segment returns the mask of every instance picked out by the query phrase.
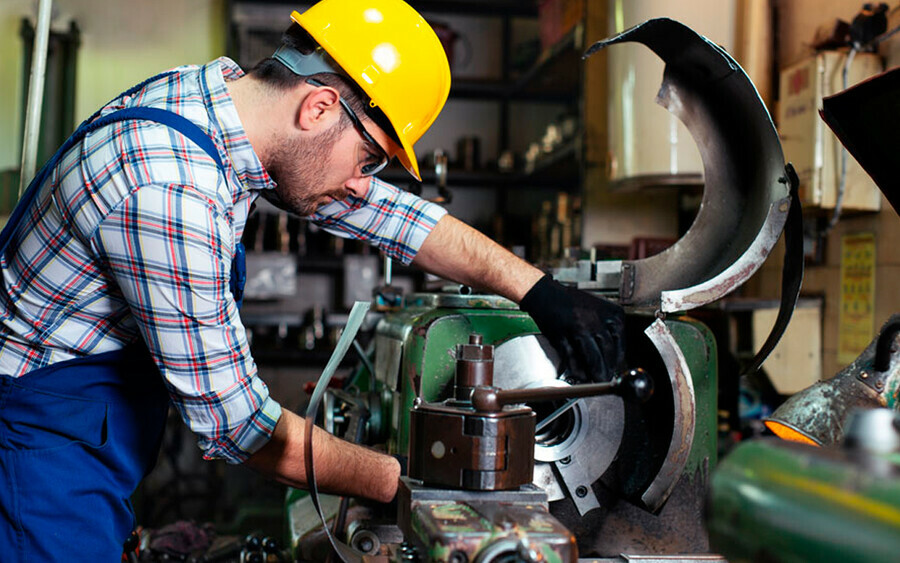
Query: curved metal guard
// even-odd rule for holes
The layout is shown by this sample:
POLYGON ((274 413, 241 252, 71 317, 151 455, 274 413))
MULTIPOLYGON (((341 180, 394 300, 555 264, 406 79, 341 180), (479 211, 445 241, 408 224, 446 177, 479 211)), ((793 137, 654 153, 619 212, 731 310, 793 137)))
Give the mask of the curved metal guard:
POLYGON ((659 352, 666 366, 673 393, 673 432, 664 462, 654 479, 643 494, 641 499, 650 512, 655 512, 669 496, 684 471, 692 448, 696 419, 695 395, 689 366, 681 350, 664 321, 657 319, 644 331, 659 352))
POLYGON ((705 184, 701 207, 690 230, 675 244, 664 252, 646 259, 624 262, 619 301, 624 305, 658 307, 665 312, 691 309, 718 300, 745 282, 761 265, 779 238, 788 214, 790 197, 781 145, 772 121, 754 86, 738 64, 721 48, 682 24, 670 19, 661 18, 648 21, 611 38, 596 43, 585 52, 587 57, 610 45, 626 42, 642 43, 655 52, 666 64, 663 80, 656 101, 684 123, 697 144, 703 161, 705 184))

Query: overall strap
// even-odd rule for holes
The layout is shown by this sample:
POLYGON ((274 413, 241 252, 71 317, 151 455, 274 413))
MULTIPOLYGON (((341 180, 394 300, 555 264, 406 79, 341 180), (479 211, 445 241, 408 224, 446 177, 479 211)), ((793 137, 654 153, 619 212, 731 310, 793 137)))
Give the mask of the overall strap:
MULTIPOLYGON (((112 123, 131 119, 153 121, 178 131, 206 152, 213 160, 221 172, 225 174, 224 165, 216 145, 206 132, 197 125, 179 114, 163 109, 148 107, 130 107, 99 117, 100 110, 83 122, 41 169, 31 182, 14 209, 6 225, 0 233, 0 256, 5 252, 12 234, 28 208, 36 197, 40 187, 59 162, 62 156, 89 133, 112 123)), ((246 273, 244 259, 244 249, 242 243, 237 242, 235 246, 235 256, 232 262, 232 273, 230 283, 230 288, 238 307, 241 307, 246 273)), ((142 89, 149 83, 171 74, 167 72, 150 78, 120 94, 116 99, 130 95, 142 89)))
MULTIPOLYGON (((5 227, 0 234, 0 255, 4 252, 14 229, 37 194, 39 188, 59 162, 63 155, 88 134, 111 123, 129 119, 142 119, 160 123, 177 130, 203 149, 216 163, 219 168, 223 170, 223 164, 217 148, 211 138, 195 124, 187 119, 170 111, 154 108, 133 107, 120 110, 98 118, 102 108, 83 122, 43 166, 32 180, 15 207, 5 227)), ((134 94, 150 83, 173 74, 172 70, 151 77, 123 92, 113 100, 134 94)))

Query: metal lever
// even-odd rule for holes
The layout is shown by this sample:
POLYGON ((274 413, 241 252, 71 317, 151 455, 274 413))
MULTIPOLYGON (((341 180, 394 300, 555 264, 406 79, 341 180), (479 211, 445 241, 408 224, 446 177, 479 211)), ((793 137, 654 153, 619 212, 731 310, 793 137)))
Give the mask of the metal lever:
POLYGON ((579 398, 614 393, 621 394, 624 398, 644 402, 653 395, 653 382, 649 375, 642 368, 634 368, 616 377, 610 382, 577 385, 565 387, 544 387, 524 389, 500 389, 495 387, 479 386, 472 391, 472 404, 477 411, 486 412, 499 412, 505 405, 523 403, 579 398))

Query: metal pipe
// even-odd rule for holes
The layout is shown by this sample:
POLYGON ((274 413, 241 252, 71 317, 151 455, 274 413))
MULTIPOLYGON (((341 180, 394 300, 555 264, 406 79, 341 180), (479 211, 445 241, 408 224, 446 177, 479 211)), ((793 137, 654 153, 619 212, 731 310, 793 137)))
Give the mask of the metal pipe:
POLYGON ((46 67, 52 0, 40 0, 39 4, 35 38, 33 47, 24 133, 20 177, 19 196, 20 198, 33 177, 35 172, 37 156, 46 67))

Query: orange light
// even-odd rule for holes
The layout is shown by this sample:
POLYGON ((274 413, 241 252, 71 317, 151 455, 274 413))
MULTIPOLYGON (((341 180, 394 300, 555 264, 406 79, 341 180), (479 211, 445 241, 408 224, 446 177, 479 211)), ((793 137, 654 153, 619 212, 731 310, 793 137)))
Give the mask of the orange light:
POLYGON ((765 425, 777 436, 783 440, 807 444, 819 447, 820 445, 816 441, 802 433, 779 422, 772 420, 766 420, 765 425))

